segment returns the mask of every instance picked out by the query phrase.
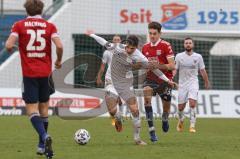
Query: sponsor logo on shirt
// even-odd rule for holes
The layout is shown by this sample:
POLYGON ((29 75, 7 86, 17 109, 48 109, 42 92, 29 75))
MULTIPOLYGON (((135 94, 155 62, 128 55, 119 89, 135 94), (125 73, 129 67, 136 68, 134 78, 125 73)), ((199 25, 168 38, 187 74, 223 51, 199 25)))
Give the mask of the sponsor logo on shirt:
POLYGON ((156 52, 157 56, 161 55, 161 50, 157 50, 156 52))

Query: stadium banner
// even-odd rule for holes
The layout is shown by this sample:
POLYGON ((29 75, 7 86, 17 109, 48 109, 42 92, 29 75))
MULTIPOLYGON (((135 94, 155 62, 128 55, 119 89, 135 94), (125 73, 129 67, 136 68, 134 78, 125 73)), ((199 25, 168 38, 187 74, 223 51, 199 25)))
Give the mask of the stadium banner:
MULTIPOLYGON (((212 90, 206 91, 201 89, 198 96, 198 104, 197 111, 198 117, 215 118, 240 118, 240 91, 230 91, 212 90)), ((51 98, 49 103, 50 103, 49 115, 55 115, 56 109, 60 108, 67 107, 71 110, 73 114, 76 112, 83 111, 91 109, 98 109, 102 99, 100 99, 83 95, 75 94, 67 94, 56 92, 51 98), (64 103, 58 104, 63 99, 71 99, 71 104, 64 103)), ((21 89, 0 89, 0 115, 24 115, 26 114, 24 101, 21 98, 21 89)), ((152 102, 153 109, 155 117, 160 117, 162 112, 161 98, 157 97, 153 97, 152 102)), ((175 116, 177 113, 177 91, 173 91, 173 94, 171 108, 171 116, 175 116)), ((144 111, 144 100, 142 96, 137 97, 140 113, 144 118, 145 109, 144 111)), ((130 112, 124 104, 123 111, 123 116, 130 116, 130 112)), ((185 111, 185 115, 188 116, 189 114, 189 107, 187 106, 185 111)), ((101 116, 110 116, 105 111, 101 116)))
MULTIPOLYGON (((66 94, 59 92, 55 92, 51 97, 49 101, 49 115, 56 115, 57 110, 55 109, 59 107, 63 108, 80 109, 89 109, 98 108, 100 105, 101 100, 97 98, 85 96, 84 95, 72 94, 66 94)), ((26 115, 25 107, 25 103, 22 98, 21 96, 22 94, 21 89, 7 89, 0 88, 0 115, 26 115)))
POLYGON ((218 0, 203 0, 193 1, 185 0, 177 1, 173 0, 163 1, 148 0, 147 2, 144 0, 138 0, 137 6, 135 1, 114 1, 114 7, 112 16, 113 20, 112 24, 118 25, 117 29, 119 30, 126 31, 127 27, 131 31, 137 28, 139 33, 139 29, 143 29, 142 31, 146 34, 146 24, 152 21, 156 21, 160 22, 165 30, 186 30, 217 31, 239 31, 240 5, 240 0, 233 0, 228 3, 222 2, 222 3, 218 0))

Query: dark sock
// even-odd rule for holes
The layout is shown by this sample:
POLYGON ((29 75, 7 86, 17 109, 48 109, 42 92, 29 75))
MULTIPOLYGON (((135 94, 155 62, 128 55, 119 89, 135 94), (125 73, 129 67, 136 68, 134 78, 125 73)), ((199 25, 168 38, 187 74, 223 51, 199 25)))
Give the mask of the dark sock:
POLYGON ((49 122, 48 121, 48 117, 41 117, 43 122, 46 133, 48 130, 48 126, 49 122))
MULTIPOLYGON (((42 119, 45 130, 47 133, 48 127, 48 117, 41 117, 41 119, 42 119)), ((44 146, 44 139, 43 141, 40 135, 39 136, 39 145, 37 146, 42 147, 44 146)))
POLYGON ((38 113, 33 113, 32 115, 31 113, 30 119, 33 126, 37 132, 39 136, 40 136, 43 141, 44 139, 47 134, 45 130, 43 122, 41 118, 38 113))
POLYGON ((145 106, 146 118, 147 119, 149 128, 153 127, 153 113, 152 106, 145 106))
POLYGON ((162 121, 168 121, 169 113, 167 112, 163 112, 162 117, 162 121))

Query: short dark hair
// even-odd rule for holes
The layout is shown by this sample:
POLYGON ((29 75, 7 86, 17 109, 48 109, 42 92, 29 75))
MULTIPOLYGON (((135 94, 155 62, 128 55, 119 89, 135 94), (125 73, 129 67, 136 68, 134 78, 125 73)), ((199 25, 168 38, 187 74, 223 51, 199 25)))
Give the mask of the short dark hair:
POLYGON ((191 40, 193 43, 193 39, 191 37, 187 37, 183 40, 186 41, 187 40, 191 40))
POLYGON ((132 45, 130 46, 138 47, 139 40, 137 36, 133 35, 129 35, 131 36, 128 36, 126 42, 127 40, 127 45, 132 45))
POLYGON ((24 4, 24 8, 25 8, 28 15, 33 16, 37 15, 41 15, 44 7, 44 3, 40 0, 26 0, 26 2, 24 4))
POLYGON ((160 23, 159 23, 154 21, 148 24, 148 29, 156 29, 160 34, 162 26, 160 23))

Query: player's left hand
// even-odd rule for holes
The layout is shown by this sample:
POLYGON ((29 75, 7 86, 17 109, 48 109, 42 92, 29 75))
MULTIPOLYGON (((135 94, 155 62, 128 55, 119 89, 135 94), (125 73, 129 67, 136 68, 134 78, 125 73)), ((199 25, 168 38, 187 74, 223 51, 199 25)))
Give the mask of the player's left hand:
POLYGON ((94 34, 94 31, 90 29, 86 30, 85 34, 89 36, 92 34, 94 34))
POLYGON ((60 69, 62 65, 61 61, 57 60, 56 59, 55 66, 56 69, 60 69))
POLYGON ((178 88, 178 84, 175 82, 170 80, 169 82, 168 80, 168 84, 173 88, 179 89, 178 88))

